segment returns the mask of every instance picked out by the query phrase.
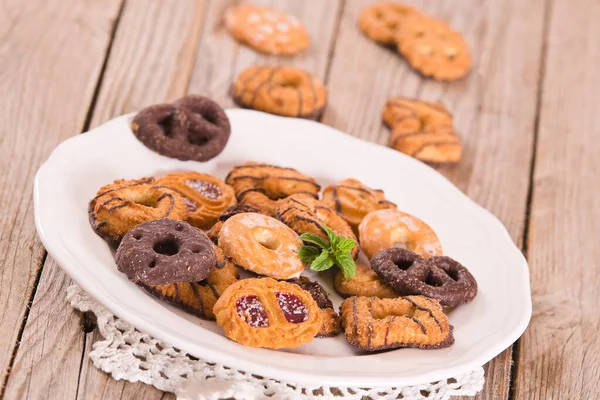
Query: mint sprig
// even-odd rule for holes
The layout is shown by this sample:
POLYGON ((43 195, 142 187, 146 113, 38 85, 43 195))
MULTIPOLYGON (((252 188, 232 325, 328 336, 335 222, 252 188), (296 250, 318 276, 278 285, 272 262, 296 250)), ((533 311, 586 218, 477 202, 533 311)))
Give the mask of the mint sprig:
POLYGON ((353 239, 338 235, 329 228, 323 225, 324 230, 327 234, 327 239, 313 233, 305 233, 300 235, 300 239, 306 244, 299 251, 299 258, 310 265, 311 270, 316 271, 323 271, 328 269, 335 265, 339 267, 342 271, 346 280, 356 275, 356 265, 351 254, 352 249, 355 247, 356 243, 353 239))

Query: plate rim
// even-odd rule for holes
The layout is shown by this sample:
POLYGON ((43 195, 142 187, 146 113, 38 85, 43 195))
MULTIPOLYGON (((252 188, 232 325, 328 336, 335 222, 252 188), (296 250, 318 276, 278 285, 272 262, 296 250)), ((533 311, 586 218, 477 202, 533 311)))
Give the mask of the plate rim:
MULTIPOLYGON (((423 373, 415 377, 396 378, 388 375, 380 376, 357 377, 353 375, 324 375, 317 373, 309 374, 288 369, 272 368, 262 362, 251 362, 202 347, 202 358, 249 372, 281 380, 314 385, 318 381, 320 385, 356 387, 382 387, 392 385, 412 385, 432 382, 463 374, 476 369, 495 357, 507 348, 521 336, 529 324, 532 308, 529 269, 527 262, 521 251, 515 244, 501 221, 489 211, 476 203, 463 193, 446 178, 430 167, 399 152, 400 157, 405 157, 407 162, 413 163, 423 170, 427 170, 437 181, 445 186, 443 190, 450 190, 470 207, 479 213, 478 219, 485 218, 486 225, 493 224, 495 229, 519 256, 520 265, 513 268, 520 268, 526 302, 521 309, 519 321, 508 336, 489 348, 477 358, 453 368, 451 376, 444 369, 440 370, 434 368, 428 373, 423 373)), ((120 318, 131 323, 136 328, 187 352, 197 354, 195 350, 190 350, 190 344, 181 340, 167 332, 162 331, 127 309, 107 298, 99 298, 98 292, 85 274, 85 268, 77 266, 70 260, 68 255, 62 252, 60 246, 54 246, 53 242, 46 234, 40 214, 40 180, 48 173, 66 144, 87 139, 89 134, 97 133, 111 124, 116 124, 123 119, 130 118, 132 113, 112 119, 82 135, 78 135, 65 140, 58 145, 38 170, 34 179, 34 205, 35 223, 38 235, 47 251, 63 270, 92 297, 120 318)), ((332 127, 314 121, 274 116, 256 111, 239 109, 228 109, 227 114, 252 114, 258 117, 268 119, 280 119, 310 125, 315 124, 333 134, 337 135, 339 140, 345 140, 382 151, 396 151, 346 134, 332 127)))

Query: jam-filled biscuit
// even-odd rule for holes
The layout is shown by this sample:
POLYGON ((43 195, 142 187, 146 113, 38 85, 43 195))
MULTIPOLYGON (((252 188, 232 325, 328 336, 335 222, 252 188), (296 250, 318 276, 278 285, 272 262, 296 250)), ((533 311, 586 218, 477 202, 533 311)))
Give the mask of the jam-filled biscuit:
POLYGON ((390 2, 382 2, 380 3, 372 4, 361 11, 358 21, 359 28, 365 35, 375 42, 385 45, 395 45, 395 35, 399 27, 407 16, 417 12, 414 8, 401 4, 390 2))
POLYGON ((129 280, 135 283, 148 286, 166 284, 176 282, 200 281, 206 279, 210 271, 216 264, 216 255, 211 240, 201 231, 185 222, 168 219, 161 219, 143 223, 130 230, 123 238, 116 253, 116 263, 120 271, 126 274, 129 280))
POLYGON ((351 238, 357 243, 351 252, 352 256, 356 258, 359 250, 358 241, 351 227, 341 216, 318 200, 308 194, 298 193, 290 196, 279 201, 277 206, 276 213, 278 219, 282 221, 300 235, 304 233, 313 233, 322 237, 328 240, 328 236, 322 225, 325 225, 337 234, 346 238, 351 238))
POLYGON ((334 210, 344 218, 350 225, 356 234, 358 234, 358 226, 364 217, 369 213, 378 209, 395 208, 395 204, 385 199, 383 191, 369 188, 356 179, 347 179, 340 182, 336 185, 330 185, 325 188, 323 192, 322 203, 334 210))
POLYGON ((223 109, 213 101, 205 97, 200 96, 188 95, 171 104, 163 104, 153 105, 142 110, 134 117, 131 126, 134 135, 148 148, 162 155, 181 160, 192 160, 202 162, 210 160, 222 152, 228 141, 231 130, 229 120, 223 109))
POLYGON ((320 116, 325 106, 327 95, 325 85, 314 75, 302 69, 293 67, 253 66, 241 72, 232 88, 233 99, 239 106, 278 115, 314 119, 320 116))
POLYGON ((90 223, 95 232, 107 240, 110 244, 116 248, 122 237, 137 225, 148 221, 166 218, 177 220, 185 220, 187 216, 187 207, 182 197, 172 190, 165 187, 158 186, 153 178, 143 178, 134 180, 117 180, 113 183, 102 187, 91 201, 88 210, 90 223))
POLYGON ((384 298, 393 298, 401 296, 396 291, 384 283, 372 269, 363 264, 356 264, 356 275, 346 280, 342 271, 337 271, 334 281, 334 286, 337 292, 344 297, 356 296, 360 296, 384 298))
POLYGON ((203 319, 214 320, 215 316, 213 312, 213 307, 217 300, 224 291, 228 287, 239 280, 239 269, 229 260, 224 255, 221 249, 214 245, 217 262, 215 268, 212 269, 206 279, 202 281, 192 282, 179 282, 161 285, 149 286, 141 286, 153 295, 166 301, 182 309, 203 319))
POLYGON ((234 167, 226 177, 225 182, 233 187, 239 202, 252 206, 264 214, 274 216, 276 212, 277 200, 285 198, 296 193, 305 193, 317 199, 320 187, 313 178, 307 176, 292 168, 281 167, 272 165, 252 162, 248 162, 243 165, 234 167))
POLYGON ((419 13, 413 13, 402 20, 395 35, 395 39, 399 53, 404 56, 411 66, 425 76, 440 80, 455 80, 466 76, 471 68, 471 54, 467 43, 462 36, 445 22, 419 13))
POLYGON ((209 229, 215 224, 219 216, 223 211, 237 203, 233 188, 226 184, 221 180, 213 176, 196 172, 172 173, 157 180, 157 184, 173 190, 183 197, 188 209, 187 221, 194 226, 201 229, 209 229))
POLYGON ((369 213, 363 220, 359 226, 359 234, 361 246, 366 255, 370 258, 380 251, 384 249, 395 247, 407 248, 423 257, 429 257, 438 255, 442 255, 442 248, 438 238, 432 228, 420 219, 407 213, 402 212, 396 209, 385 209, 369 213))
POLYGON ((339 316, 335 311, 332 303, 326 291, 321 284, 306 277, 302 276, 301 277, 289 280, 287 282, 297 285, 311 294, 312 298, 316 301, 320 309, 322 325, 316 337, 330 337, 338 335, 341 331, 341 321, 339 316))
POLYGON ((307 48, 310 43, 310 39, 305 28, 297 18, 282 11, 269 7, 246 4, 241 4, 227 9, 225 16, 225 26, 232 36, 241 42, 250 46, 256 50, 264 53, 284 55, 293 55, 307 48))
POLYGON ((231 258, 235 264, 254 273, 271 277, 277 279, 288 279, 300 276, 305 266, 304 262, 299 258, 298 253, 303 244, 297 234, 283 223, 271 217, 255 213, 242 213, 233 216, 224 222, 219 235, 218 243, 227 257, 231 258))
POLYGON ((223 211, 219 217, 217 222, 206 232, 208 237, 216 244, 218 240, 223 224, 226 220, 237 214, 244 213, 259 213, 259 210, 249 205, 245 204, 236 204, 223 211))
POLYGON ((451 346, 454 342, 453 329, 440 304, 435 300, 420 296, 408 296, 391 299, 380 299, 376 297, 352 297, 343 301, 340 310, 346 339, 352 345, 364 351, 375 351, 405 347, 410 347, 422 349, 437 349, 451 346))
POLYGON ((477 283, 474 277, 466 268, 456 261, 448 257, 442 256, 437 256, 425 259, 407 249, 397 248, 390 248, 377 253, 371 260, 372 268, 385 283, 403 295, 422 295, 436 299, 444 306, 451 307, 472 301, 477 296, 477 283))
POLYGON ((216 316, 217 324, 223 328, 226 336, 230 339, 250 347, 262 347, 275 349, 284 348, 294 348, 312 341, 319 331, 321 324, 321 315, 318 305, 308 292, 293 284, 285 282, 280 282, 270 278, 253 278, 239 281, 227 288, 216 303, 213 310, 216 316))

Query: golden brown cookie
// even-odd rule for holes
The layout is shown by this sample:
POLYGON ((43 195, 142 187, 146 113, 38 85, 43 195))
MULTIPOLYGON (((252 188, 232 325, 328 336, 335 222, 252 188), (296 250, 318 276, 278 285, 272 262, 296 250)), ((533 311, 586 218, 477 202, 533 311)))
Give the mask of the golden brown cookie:
POLYGON ((214 246, 217 257, 217 264, 211 271, 206 280, 198 282, 182 282, 146 287, 143 288, 157 297, 162 299, 182 309, 203 319, 214 320, 215 316, 213 312, 213 307, 217 300, 227 287, 239 280, 239 269, 229 260, 224 255, 222 250, 218 247, 214 246))
POLYGON ((462 145, 459 137, 452 133, 441 133, 421 132, 405 134, 400 128, 394 128, 389 140, 388 146, 419 160, 430 163, 456 163, 460 161, 462 157, 462 145))
POLYGON ((365 35, 375 42, 385 45, 395 45, 395 35, 399 27, 407 16, 417 12, 414 8, 402 4, 390 2, 381 2, 369 6, 362 10, 358 22, 359 28, 365 35))
POLYGON ((342 271, 338 271, 335 277, 334 286, 337 292, 344 297, 359 296, 385 298, 393 298, 401 296, 390 287, 384 283, 372 269, 363 264, 357 264, 356 275, 346 280, 342 271))
POLYGON ((239 202, 254 207, 264 214, 274 216, 276 211, 277 204, 277 200, 285 198, 292 194, 299 193, 305 193, 315 198, 317 197, 321 187, 316 183, 314 179, 304 175, 293 168, 280 167, 271 165, 252 162, 248 162, 240 166, 234 167, 225 179, 226 183, 233 187, 239 202))
POLYGON ((102 187, 91 201, 88 210, 90 223, 95 232, 104 238, 112 245, 118 245, 122 237, 130 230, 141 223, 164 218, 179 220, 186 220, 188 211, 183 198, 175 192, 165 187, 158 186, 153 178, 142 178, 133 180, 117 180, 113 183, 102 187))
POLYGON ((227 257, 231 258, 236 265, 254 273, 278 279, 288 279, 300 276, 305 266, 304 262, 299 258, 298 253, 303 244, 296 233, 283 223, 271 217, 255 213, 240 213, 226 220, 221 229, 219 236, 218 243, 227 257))
POLYGON ((418 218, 407 213, 402 212, 396 209, 385 209, 372 212, 365 217, 359 226, 359 234, 361 247, 370 260, 377 253, 382 250, 394 247, 399 247, 408 249, 422 257, 428 258, 433 256, 442 255, 442 249, 441 244, 437 236, 431 227, 418 218))
POLYGON ((341 331, 341 320, 339 316, 334 310, 333 305, 326 291, 320 283, 315 281, 311 281, 308 277, 301 276, 301 277, 289 280, 287 282, 297 285, 311 294, 312 298, 316 301, 320 309, 322 324, 316 337, 330 337, 338 335, 341 331))
POLYGON ((228 219, 237 214, 244 213, 257 213, 260 211, 255 208, 249 205, 245 204, 237 204, 226 209, 219 217, 218 220, 209 231, 206 232, 207 236, 215 243, 218 243, 218 239, 224 222, 228 219))
POLYGON ((347 179, 340 182, 336 185, 330 185, 325 188, 323 192, 322 203, 328 207, 334 210, 344 218, 350 225, 355 233, 358 234, 358 226, 364 217, 369 213, 378 209, 391 208, 396 208, 395 204, 385 199, 383 191, 369 188, 356 179, 347 179))
POLYGON ((164 186, 176 192, 183 197, 188 209, 187 222, 196 227, 205 230, 210 228, 216 223, 219 216, 223 211, 237 203, 233 188, 226 184, 221 180, 213 176, 196 172, 171 173, 157 180, 157 185, 164 186))
POLYGON ((324 84, 314 75, 300 68, 288 67, 260 66, 252 66, 241 72, 232 88, 233 99, 239 106, 278 115, 314 119, 320 116, 326 104, 327 93, 324 84))
POLYGON ((277 206, 276 213, 277 218, 293 229, 296 233, 301 234, 310 232, 327 239, 327 234, 323 227, 325 225, 337 234, 347 238, 351 238, 357 243, 351 253, 355 259, 358 254, 359 247, 357 239, 350 225, 339 215, 321 202, 310 195, 302 193, 297 193, 279 201, 277 206))
POLYGON ((423 349, 437 349, 451 346, 454 342, 453 329, 443 311, 442 307, 436 300, 420 296, 408 296, 392 299, 380 299, 376 297, 354 297, 344 300, 340 308, 345 335, 348 342, 362 350, 369 351, 374 351, 404 347, 411 347, 423 349))
POLYGON ((471 54, 467 43, 462 36, 445 22, 419 13, 413 13, 402 20, 395 35, 395 39, 399 53, 404 56, 411 66, 425 76, 434 78, 438 80, 455 80, 466 76, 471 68, 471 54))
POLYGON ((241 4, 227 8, 225 15, 225 25, 230 34, 239 41, 248 45, 256 50, 264 53, 286 55, 293 55, 307 48, 310 43, 310 39, 304 26, 297 18, 275 8, 246 4, 241 4))
POLYGON ((295 348, 312 341, 321 328, 321 316, 319 307, 309 293, 303 290, 299 286, 285 282, 279 282, 270 278, 254 278, 239 281, 227 288, 216 303, 213 310, 216 316, 217 324, 223 328, 226 336, 232 340, 250 347, 262 347, 275 349, 284 348, 295 348))

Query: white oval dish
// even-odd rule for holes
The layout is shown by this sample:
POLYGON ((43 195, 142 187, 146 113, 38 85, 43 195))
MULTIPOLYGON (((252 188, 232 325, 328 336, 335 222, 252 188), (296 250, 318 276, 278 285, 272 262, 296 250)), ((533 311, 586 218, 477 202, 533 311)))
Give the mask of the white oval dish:
MULTIPOLYGON (((441 380, 468 372, 486 363, 517 340, 526 328, 531 316, 531 301, 528 266, 525 259, 502 225, 493 215, 470 200, 441 175, 426 165, 393 150, 357 139, 325 125, 311 121, 278 117, 254 111, 226 110, 232 125, 232 134, 226 150, 208 163, 184 162, 161 156, 149 150, 136 139, 129 128, 132 115, 121 116, 87 133, 67 140, 58 146, 37 173, 34 184, 35 220, 39 236, 49 253, 74 281, 116 315, 155 337, 198 357, 259 375, 307 385, 370 387, 413 385, 441 380), (101 186, 121 178, 130 179, 145 176, 160 176, 172 171, 197 170, 223 178, 231 168, 248 160, 292 167, 314 178, 323 186, 350 177, 357 178, 372 187, 383 189, 388 199, 396 203, 400 209, 420 217, 437 232, 446 254, 466 265, 479 282, 479 293, 474 301, 449 312, 450 323, 454 326, 455 344, 450 348, 438 350, 401 349, 371 354, 357 353, 342 337, 319 339, 297 349, 282 351, 249 348, 228 340, 215 323, 198 319, 151 297, 118 272, 108 246, 89 226, 87 204, 101 186)), ((337 307, 341 299, 334 291, 329 280, 325 280, 325 285, 337 307)), ((315 276, 307 270, 304 275, 315 276)))

